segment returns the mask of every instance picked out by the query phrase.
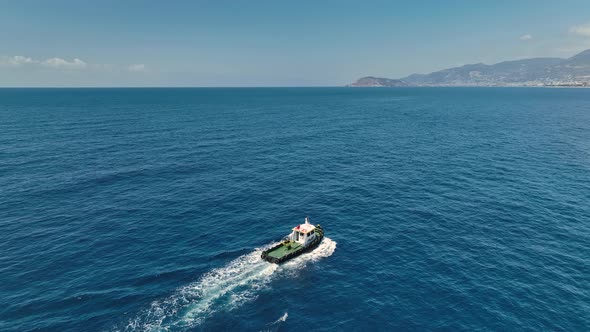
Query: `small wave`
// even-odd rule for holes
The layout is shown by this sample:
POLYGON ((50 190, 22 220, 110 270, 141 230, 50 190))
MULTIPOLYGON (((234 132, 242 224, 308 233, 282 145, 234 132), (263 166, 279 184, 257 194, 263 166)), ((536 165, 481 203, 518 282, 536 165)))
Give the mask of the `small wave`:
POLYGON ((276 323, 281 322, 285 322, 288 316, 288 314, 286 311, 285 314, 280 318, 276 321, 276 323))
MULTIPOLYGON (((272 245, 259 248, 248 254, 239 257, 223 267, 215 269, 207 273, 199 280, 180 288, 172 295, 165 299, 152 302, 149 308, 128 323, 123 331, 159 331, 182 330, 199 325, 206 319, 215 313, 221 311, 230 311, 256 298, 259 290, 267 287, 273 276, 278 275, 277 271, 299 269, 303 267, 309 262, 314 262, 322 258, 332 255, 337 243, 326 237, 319 246, 312 251, 297 257, 281 265, 271 264, 261 259, 261 252, 272 245)), ((286 313, 278 320, 284 322, 287 318, 288 314, 286 313)))
POLYGON ((279 328, 282 323, 285 322, 288 316, 288 314, 286 311, 281 317, 272 323, 268 324, 267 325, 265 329, 260 331, 261 332, 274 332, 278 331, 279 328))

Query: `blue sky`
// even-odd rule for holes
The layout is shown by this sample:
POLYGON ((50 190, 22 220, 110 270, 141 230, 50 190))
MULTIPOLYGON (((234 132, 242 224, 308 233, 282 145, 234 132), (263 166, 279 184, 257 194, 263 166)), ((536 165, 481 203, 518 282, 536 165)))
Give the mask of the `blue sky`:
POLYGON ((543 56, 567 57, 590 47, 590 1, 474 1, 369 1, 326 0, 270 1, 109 1, 33 1, 0 1, 0 86, 326 86, 343 85, 361 76, 371 75, 398 78, 414 73, 425 73, 458 65, 481 62, 490 64, 506 60, 543 56))

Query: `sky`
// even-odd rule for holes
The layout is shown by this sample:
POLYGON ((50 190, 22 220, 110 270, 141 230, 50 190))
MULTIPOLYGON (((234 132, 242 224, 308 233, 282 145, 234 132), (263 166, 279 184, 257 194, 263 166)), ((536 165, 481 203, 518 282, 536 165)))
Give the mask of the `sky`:
POLYGON ((341 86, 368 75, 392 78, 400 78, 415 73, 425 73, 470 63, 492 63, 532 57, 568 57, 590 47, 590 1, 500 0, 418 0, 414 1, 330 0, 265 1, 249 0, 137 1, 133 0, 69 1, 62 0, 12 1, 0 1, 0 87, 185 86, 341 86))

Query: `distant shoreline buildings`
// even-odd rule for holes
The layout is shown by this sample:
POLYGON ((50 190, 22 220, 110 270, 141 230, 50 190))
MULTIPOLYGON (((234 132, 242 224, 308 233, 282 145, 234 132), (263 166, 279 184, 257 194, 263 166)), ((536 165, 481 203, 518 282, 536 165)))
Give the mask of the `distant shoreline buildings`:
POLYGON ((415 74, 399 79, 393 79, 370 76, 361 78, 348 85, 352 87, 443 87, 580 87, 590 87, 590 49, 566 59, 558 58, 535 58, 501 62, 490 66, 482 63, 466 65, 442 70, 426 74, 415 74))

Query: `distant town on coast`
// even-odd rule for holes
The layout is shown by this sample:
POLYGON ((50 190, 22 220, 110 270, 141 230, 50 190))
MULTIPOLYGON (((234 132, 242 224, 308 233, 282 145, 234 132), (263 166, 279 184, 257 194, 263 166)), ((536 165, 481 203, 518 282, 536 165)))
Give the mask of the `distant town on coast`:
POLYGON ((415 74, 399 79, 384 78, 371 76, 363 77, 348 85, 352 87, 382 87, 457 86, 477 86, 536 87, 540 86, 569 87, 590 87, 590 48, 569 58, 534 58, 510 61, 506 61, 491 65, 480 63, 446 69, 426 74, 415 74))

